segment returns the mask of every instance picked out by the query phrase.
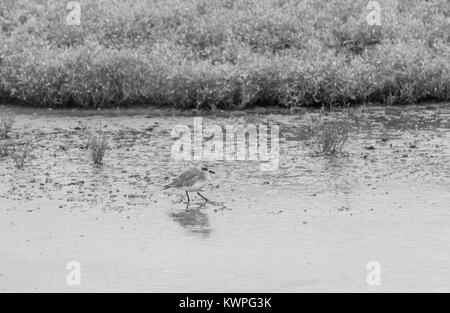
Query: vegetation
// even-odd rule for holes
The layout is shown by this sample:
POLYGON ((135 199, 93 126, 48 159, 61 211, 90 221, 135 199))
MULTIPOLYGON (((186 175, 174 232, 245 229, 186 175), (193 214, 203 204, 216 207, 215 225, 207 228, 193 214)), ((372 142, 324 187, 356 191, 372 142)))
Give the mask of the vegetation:
POLYGON ((0 140, 3 140, 8 138, 13 125, 15 121, 15 115, 11 113, 7 112, 0 112, 0 140))
POLYGON ((25 162, 28 157, 29 157, 29 153, 30 147, 27 145, 25 145, 21 147, 15 147, 11 155, 14 161, 16 168, 20 170, 24 168, 25 162))
POLYGON ((91 135, 89 143, 89 145, 91 153, 91 158, 94 164, 97 165, 101 165, 103 162, 104 157, 107 149, 108 149, 108 142, 105 133, 101 131, 98 131, 98 133, 93 135, 91 135))
POLYGON ((313 148, 316 155, 334 156, 342 152, 343 147, 348 140, 352 125, 351 126, 350 118, 341 118, 337 115, 325 115, 325 113, 322 109, 320 116, 316 118, 312 118, 308 128, 308 132, 311 136, 309 139, 310 144, 313 148))
POLYGON ((450 101, 450 8, 447 0, 379 0, 381 8, 381 25, 369 25, 366 19, 371 10, 367 8, 369 1, 340 0, 322 1, 304 0, 81 0, 81 22, 79 26, 67 25, 67 1, 53 0, 1 0, 0 9, 0 99, 47 107, 75 106, 89 108, 124 106, 135 104, 168 106, 183 108, 244 108, 257 105, 294 107, 347 105, 370 102, 405 104, 426 101, 450 101))

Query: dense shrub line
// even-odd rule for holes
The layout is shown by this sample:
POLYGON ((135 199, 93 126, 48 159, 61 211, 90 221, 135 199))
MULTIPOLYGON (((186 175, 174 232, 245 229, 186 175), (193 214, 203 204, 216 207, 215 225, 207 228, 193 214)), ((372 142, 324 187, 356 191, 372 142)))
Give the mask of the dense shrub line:
POLYGON ((426 101, 450 101, 450 10, 445 0, 437 0, 425 2, 400 0, 392 8, 392 1, 379 1, 384 9, 382 26, 369 26, 366 21, 365 1, 338 0, 328 1, 261 0, 257 1, 244 0, 210 1, 192 0, 142 1, 136 0, 118 1, 82 1, 83 17, 81 26, 64 25, 65 2, 51 0, 19 1, 6 0, 0 6, 0 98, 38 106, 53 107, 75 106, 84 107, 126 106, 133 104, 158 105, 188 108, 243 108, 256 105, 298 106, 342 105, 369 102, 404 104, 426 101))

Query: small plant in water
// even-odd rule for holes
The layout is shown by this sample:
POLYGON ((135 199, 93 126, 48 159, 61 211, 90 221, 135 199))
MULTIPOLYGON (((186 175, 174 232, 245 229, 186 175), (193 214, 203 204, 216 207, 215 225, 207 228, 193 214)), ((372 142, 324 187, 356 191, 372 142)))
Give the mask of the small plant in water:
POLYGON ((103 163, 103 159, 108 148, 108 144, 107 139, 105 133, 99 130, 97 134, 91 135, 89 143, 89 147, 91 152, 91 156, 92 160, 95 165, 100 165, 103 163))
POLYGON ((7 139, 14 123, 15 121, 15 116, 13 113, 7 112, 0 112, 0 139, 7 139))
POLYGON ((351 128, 350 121, 333 116, 326 116, 323 110, 318 118, 312 118, 309 126, 310 138, 316 154, 332 156, 342 152, 342 149, 348 139, 351 128))
POLYGON ((15 163, 16 168, 20 170, 24 168, 25 162, 29 155, 29 146, 27 145, 19 149, 14 149, 11 156, 15 163))

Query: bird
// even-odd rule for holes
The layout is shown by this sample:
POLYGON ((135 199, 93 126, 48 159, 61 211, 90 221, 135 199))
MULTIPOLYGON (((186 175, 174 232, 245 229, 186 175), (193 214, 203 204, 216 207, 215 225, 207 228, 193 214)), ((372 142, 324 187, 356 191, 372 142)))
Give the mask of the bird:
POLYGON ((207 202, 212 202, 200 193, 202 189, 206 184, 209 178, 209 173, 216 174, 206 166, 200 164, 198 168, 193 167, 184 172, 177 178, 171 183, 165 186, 164 185, 164 189, 174 188, 179 189, 183 189, 186 193, 187 198, 187 202, 188 206, 190 202, 189 192, 197 192, 197 194, 207 202))

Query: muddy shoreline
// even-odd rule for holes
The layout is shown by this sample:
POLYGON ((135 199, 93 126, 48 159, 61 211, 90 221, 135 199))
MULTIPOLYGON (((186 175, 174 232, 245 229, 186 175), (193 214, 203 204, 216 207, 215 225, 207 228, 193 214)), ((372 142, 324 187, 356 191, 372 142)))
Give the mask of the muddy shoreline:
POLYGON ((261 172, 258 162, 210 162, 217 175, 204 192, 221 205, 194 206, 186 211, 183 192, 162 190, 162 186, 193 164, 171 160, 171 130, 176 124, 192 125, 194 116, 140 109, 133 111, 74 111, 18 109, 12 139, 29 141, 33 155, 22 170, 16 169, 10 159, 0 159, 0 291, 228 291, 398 291, 448 291, 450 287, 448 205, 450 198, 450 108, 443 104, 429 107, 369 107, 361 113, 361 123, 353 130, 345 147, 346 154, 338 157, 313 157, 303 139, 304 125, 308 117, 318 113, 312 110, 295 115, 248 112, 222 116, 215 114, 204 117, 205 124, 254 123, 276 123, 280 125, 280 168, 272 173, 261 172), (101 125, 112 145, 101 167, 91 165, 86 145, 90 132, 97 129, 101 125), (81 286, 71 287, 66 284, 66 263, 79 261, 84 272, 81 286), (382 285, 374 288, 366 284, 367 264, 375 260, 382 265, 382 285))
MULTIPOLYGON (((255 115, 259 114, 266 115, 272 114, 283 115, 299 115, 313 112, 317 112, 321 108, 313 107, 283 108, 281 107, 260 107, 246 108, 241 110, 237 109, 223 110, 203 110, 170 108, 155 106, 138 106, 96 109, 68 108, 35 108, 24 105, 12 104, 0 101, 0 109, 12 111, 20 114, 55 115, 89 117, 87 116, 103 115, 112 117, 117 116, 130 116, 143 115, 149 117, 180 116, 190 117, 195 116, 224 117, 236 117, 246 115, 255 115)), ((409 105, 386 106, 375 103, 369 103, 362 105, 356 105, 349 108, 352 110, 363 108, 373 108, 377 109, 385 108, 395 110, 433 110, 444 109, 450 107, 450 103, 444 103, 439 102, 432 103, 409 105)), ((348 108, 342 107, 333 107, 333 110, 338 111, 346 110, 348 108)))

